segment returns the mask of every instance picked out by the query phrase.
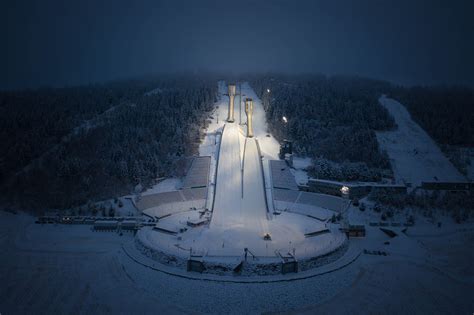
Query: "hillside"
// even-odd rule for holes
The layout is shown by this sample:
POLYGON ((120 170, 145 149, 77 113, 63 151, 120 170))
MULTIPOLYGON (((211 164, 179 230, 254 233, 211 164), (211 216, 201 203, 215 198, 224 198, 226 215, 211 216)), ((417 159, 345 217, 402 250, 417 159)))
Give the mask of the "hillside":
POLYGON ((213 78, 187 77, 109 83, 104 85, 58 89, 6 92, 0 93, 0 190, 3 202, 11 206, 63 208, 131 192, 132 188, 139 183, 145 186, 153 182, 156 177, 169 175, 176 170, 172 166, 181 159, 195 153, 200 135, 200 129, 203 125, 215 99, 217 86, 213 78))
POLYGON ((293 140, 296 152, 300 155, 310 157, 313 161, 313 165, 310 169, 310 173, 315 177, 338 180, 361 180, 378 181, 385 177, 391 177, 390 165, 386 153, 380 150, 374 131, 390 130, 396 127, 394 121, 385 108, 378 103, 379 90, 389 87, 388 83, 367 79, 347 77, 301 76, 276 76, 255 76, 251 83, 259 96, 263 101, 271 131, 279 140, 288 139, 293 140), (281 119, 284 115, 288 120, 287 124, 281 119))
POLYGON ((412 117, 440 146, 442 150, 461 173, 471 179, 474 179, 474 90, 465 87, 447 86, 441 86, 425 87, 417 86, 412 88, 397 87, 393 87, 389 94, 393 98, 404 104, 412 117))

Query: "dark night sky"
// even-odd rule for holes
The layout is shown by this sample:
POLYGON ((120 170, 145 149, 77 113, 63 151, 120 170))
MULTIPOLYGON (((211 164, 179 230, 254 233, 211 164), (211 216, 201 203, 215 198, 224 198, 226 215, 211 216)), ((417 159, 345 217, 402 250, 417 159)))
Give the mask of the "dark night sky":
POLYGON ((0 31, 2 42, 0 53, 0 89, 79 84, 135 76, 144 74, 177 71, 231 71, 235 73, 252 71, 311 72, 330 74, 355 74, 410 84, 457 83, 474 85, 474 1, 438 0, 416 1, 351 0, 343 1, 250 1, 246 0, 222 1, 151 1, 49 0, 33 1, 3 1, 0 5, 0 31))

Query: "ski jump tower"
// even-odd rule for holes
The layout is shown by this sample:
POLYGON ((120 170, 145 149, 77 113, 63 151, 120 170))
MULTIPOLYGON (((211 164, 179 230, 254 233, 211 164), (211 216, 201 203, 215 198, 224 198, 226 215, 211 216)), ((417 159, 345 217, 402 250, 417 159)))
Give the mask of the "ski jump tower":
POLYGON ((245 103, 245 110, 247 117, 247 137, 251 138, 252 137, 254 136, 253 133, 252 119, 253 111, 253 100, 250 98, 246 98, 245 103))
POLYGON ((234 123, 234 99, 236 92, 236 88, 235 84, 229 84, 228 87, 229 105, 228 112, 228 116, 227 121, 232 123, 233 121, 234 123))

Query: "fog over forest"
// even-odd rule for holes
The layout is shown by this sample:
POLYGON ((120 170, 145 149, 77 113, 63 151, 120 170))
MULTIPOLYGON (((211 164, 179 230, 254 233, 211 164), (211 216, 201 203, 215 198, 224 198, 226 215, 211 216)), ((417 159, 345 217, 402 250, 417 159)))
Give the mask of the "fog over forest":
POLYGON ((379 0, 345 1, 274 0, 270 1, 245 0, 234 2, 212 0, 194 1, 123 1, 99 1, 19 0, 0 3, 0 32, 3 43, 0 52, 0 89, 86 84, 133 77, 146 74, 185 71, 196 73, 211 71, 225 73, 262 72, 313 73, 357 75, 407 84, 474 84, 474 43, 472 39, 474 2, 462 0, 446 1, 430 0, 408 1, 379 0))

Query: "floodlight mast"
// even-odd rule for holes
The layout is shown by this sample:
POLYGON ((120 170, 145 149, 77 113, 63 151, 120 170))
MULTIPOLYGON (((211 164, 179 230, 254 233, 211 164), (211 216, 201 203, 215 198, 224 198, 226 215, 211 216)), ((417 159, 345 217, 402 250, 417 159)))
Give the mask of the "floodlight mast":
MULTIPOLYGON (((347 186, 343 185, 340 190, 341 194, 343 198, 341 204, 341 215, 344 211, 344 207, 346 206, 346 202, 345 202, 350 196, 350 188, 347 186)), ((347 213, 344 217, 344 224, 347 228, 348 224, 348 218, 347 213)))

